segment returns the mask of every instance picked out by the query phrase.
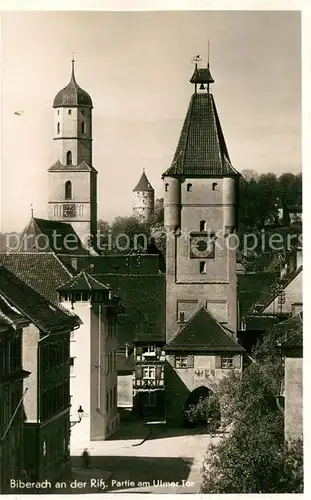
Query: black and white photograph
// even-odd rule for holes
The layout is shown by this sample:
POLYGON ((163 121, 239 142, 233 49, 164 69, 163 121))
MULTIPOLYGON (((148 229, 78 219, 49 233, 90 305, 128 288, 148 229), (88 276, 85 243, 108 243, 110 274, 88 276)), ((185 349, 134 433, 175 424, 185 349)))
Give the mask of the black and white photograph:
POLYGON ((1 11, 1 159, 0 212, 0 493, 5 495, 121 493, 184 494, 304 493, 303 435, 302 90, 302 12, 298 10, 110 10, 1 11))

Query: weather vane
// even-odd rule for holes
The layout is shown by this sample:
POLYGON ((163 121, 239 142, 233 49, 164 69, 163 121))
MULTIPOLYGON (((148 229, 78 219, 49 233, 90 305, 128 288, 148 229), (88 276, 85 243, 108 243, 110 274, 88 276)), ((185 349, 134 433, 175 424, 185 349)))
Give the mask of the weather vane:
POLYGON ((197 63, 202 61, 201 57, 199 56, 201 55, 197 55, 192 59, 192 63, 193 62, 197 63))

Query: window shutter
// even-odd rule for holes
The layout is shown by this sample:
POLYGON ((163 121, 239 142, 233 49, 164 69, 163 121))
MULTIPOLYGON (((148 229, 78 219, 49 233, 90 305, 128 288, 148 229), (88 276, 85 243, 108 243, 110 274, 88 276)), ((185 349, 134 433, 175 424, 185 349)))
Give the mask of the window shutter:
POLYGON ((136 379, 142 379, 143 374, 142 371, 142 367, 140 366, 136 366, 135 375, 136 379))
POLYGON ((161 380, 162 367, 161 365, 157 365, 156 368, 156 380, 161 380))
POLYGON ((239 369, 240 367, 241 369, 241 356, 239 355, 235 355, 233 358, 233 368, 239 369))
POLYGON ((187 367, 193 367, 194 365, 194 356, 192 355, 188 355, 187 360, 187 367))
POLYGON ((216 356, 215 359, 215 368, 218 369, 216 368, 221 368, 221 356, 216 356))
POLYGON ((136 355, 142 355, 143 350, 142 347, 143 346, 137 346, 136 349, 136 355))

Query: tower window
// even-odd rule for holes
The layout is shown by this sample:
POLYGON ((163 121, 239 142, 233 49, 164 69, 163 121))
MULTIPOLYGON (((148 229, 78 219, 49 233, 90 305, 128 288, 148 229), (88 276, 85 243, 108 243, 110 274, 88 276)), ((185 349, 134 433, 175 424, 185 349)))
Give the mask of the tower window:
POLYGON ((66 201, 68 199, 72 199, 72 186, 71 181, 67 181, 65 184, 65 197, 66 201))
POLYGON ((169 188, 169 184, 167 182, 165 185, 165 192, 167 192, 169 188))
POLYGON ((217 190, 218 183, 217 185, 217 183, 213 183, 212 185, 212 189, 213 191, 217 190))
POLYGON ((200 262, 200 273, 202 274, 206 274, 206 262, 200 262))
POLYGON ((188 192, 192 192, 192 184, 190 183, 188 184, 187 185, 187 190, 188 192))
POLYGON ((83 120, 81 123, 81 133, 84 134, 85 132, 85 123, 83 120))
POLYGON ((60 124, 58 121, 57 126, 57 134, 60 134, 60 124))
POLYGON ((67 165, 71 165, 72 163, 72 152, 70 151, 68 151, 66 155, 66 161, 67 165))
POLYGON ((58 116, 60 112, 58 109, 57 112, 58 116))
POLYGON ((206 221, 202 220, 200 222, 200 231, 206 231, 206 221))
POLYGON ((68 111, 68 115, 71 115, 72 111, 70 108, 68 111))

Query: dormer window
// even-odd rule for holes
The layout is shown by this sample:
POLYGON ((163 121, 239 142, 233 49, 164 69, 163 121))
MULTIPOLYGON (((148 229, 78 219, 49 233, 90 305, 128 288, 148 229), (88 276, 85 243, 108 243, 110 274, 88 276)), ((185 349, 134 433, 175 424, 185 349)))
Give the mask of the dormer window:
POLYGON ((193 184, 189 183, 187 185, 187 192, 192 192, 192 185, 193 184))

